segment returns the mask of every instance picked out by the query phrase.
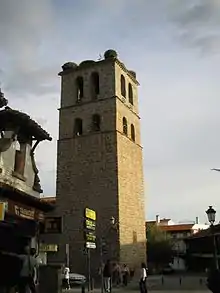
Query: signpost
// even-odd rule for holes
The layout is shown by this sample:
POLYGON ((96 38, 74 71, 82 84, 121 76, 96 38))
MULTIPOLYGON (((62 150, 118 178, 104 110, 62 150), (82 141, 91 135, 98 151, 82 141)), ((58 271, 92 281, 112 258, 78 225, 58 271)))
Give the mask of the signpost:
POLYGON ((84 214, 84 233, 85 247, 87 251, 87 259, 88 279, 88 291, 90 291, 91 287, 91 264, 90 253, 90 249, 96 249, 96 213, 95 211, 88 208, 86 208, 84 214))

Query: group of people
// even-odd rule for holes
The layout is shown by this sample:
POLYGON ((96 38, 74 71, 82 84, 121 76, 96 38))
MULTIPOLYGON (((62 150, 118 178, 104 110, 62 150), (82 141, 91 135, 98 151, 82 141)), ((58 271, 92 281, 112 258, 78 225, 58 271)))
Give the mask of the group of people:
MULTIPOLYGON (((125 264, 121 267, 118 263, 112 264, 110 260, 108 260, 104 266, 102 270, 104 285, 103 283, 105 292, 111 292, 112 283, 118 286, 122 284, 127 287, 129 281, 134 275, 134 270, 129 269, 129 267, 125 264)), ((141 263, 141 269, 139 283, 140 293, 147 293, 147 283, 146 285, 147 279, 147 267, 145 263, 141 263)))
POLYGON ((15 292, 22 293, 26 293, 28 288, 31 293, 36 293, 36 287, 38 280, 38 266, 39 262, 37 261, 36 254, 36 249, 25 246, 23 254, 19 254, 4 252, 0 252, 2 261, 8 262, 9 258, 11 258, 11 266, 9 272, 6 268, 1 274, 1 279, 0 284, 1 290, 5 292, 5 293, 9 293, 13 287, 15 290, 15 292))
POLYGON ((125 286, 127 286, 127 285, 133 274, 132 275, 133 270, 132 270, 127 266, 129 265, 123 264, 125 265, 121 266, 117 263, 114 263, 112 266, 112 283, 118 286, 122 284, 125 286))

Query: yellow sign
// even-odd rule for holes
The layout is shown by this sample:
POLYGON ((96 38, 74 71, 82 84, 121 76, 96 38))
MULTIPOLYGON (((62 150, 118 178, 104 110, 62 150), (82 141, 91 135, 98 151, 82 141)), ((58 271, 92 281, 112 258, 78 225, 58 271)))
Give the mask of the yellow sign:
POLYGON ((96 221, 96 212, 95 211, 88 208, 86 208, 85 211, 85 217, 94 221, 96 221))
POLYGON ((0 221, 4 221, 5 215, 5 202, 0 202, 0 221))
POLYGON ((41 252, 57 252, 58 250, 58 245, 54 244, 42 244, 41 242, 39 249, 41 252))

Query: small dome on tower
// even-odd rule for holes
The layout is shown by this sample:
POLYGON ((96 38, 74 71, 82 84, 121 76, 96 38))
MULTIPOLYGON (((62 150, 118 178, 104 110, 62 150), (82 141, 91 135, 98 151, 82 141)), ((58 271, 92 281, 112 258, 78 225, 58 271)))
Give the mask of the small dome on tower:
POLYGON ((7 106, 8 102, 8 100, 4 97, 4 93, 1 91, 1 87, 0 90, 0 108, 7 106))
POLYGON ((132 70, 129 70, 129 72, 136 80, 136 72, 132 70))
POLYGON ((93 60, 84 60, 86 61, 82 61, 79 66, 83 66, 94 65, 95 61, 93 60))
POLYGON ((112 58, 117 58, 117 56, 118 56, 116 51, 112 49, 108 49, 110 50, 105 51, 104 56, 105 59, 112 58))
POLYGON ((72 62, 69 62, 65 63, 62 67, 63 71, 71 69, 74 69, 78 67, 78 65, 76 63, 72 62))

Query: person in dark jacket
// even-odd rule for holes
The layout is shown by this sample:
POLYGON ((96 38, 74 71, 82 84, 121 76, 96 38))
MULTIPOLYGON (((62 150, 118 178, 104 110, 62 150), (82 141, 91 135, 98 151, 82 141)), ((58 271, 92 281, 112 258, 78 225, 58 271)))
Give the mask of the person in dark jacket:
POLYGON ((218 269, 214 269, 212 268, 209 272, 207 280, 207 286, 210 291, 214 293, 220 293, 220 271, 218 269))
POLYGON ((112 271, 111 264, 110 260, 108 260, 105 265, 104 267, 103 274, 104 282, 104 286, 105 292, 110 292, 111 290, 111 283, 112 271))
POLYGON ((141 272, 139 284, 140 289, 140 293, 147 293, 147 283, 146 285, 147 277, 147 267, 145 263, 142 263, 141 266, 141 272))

